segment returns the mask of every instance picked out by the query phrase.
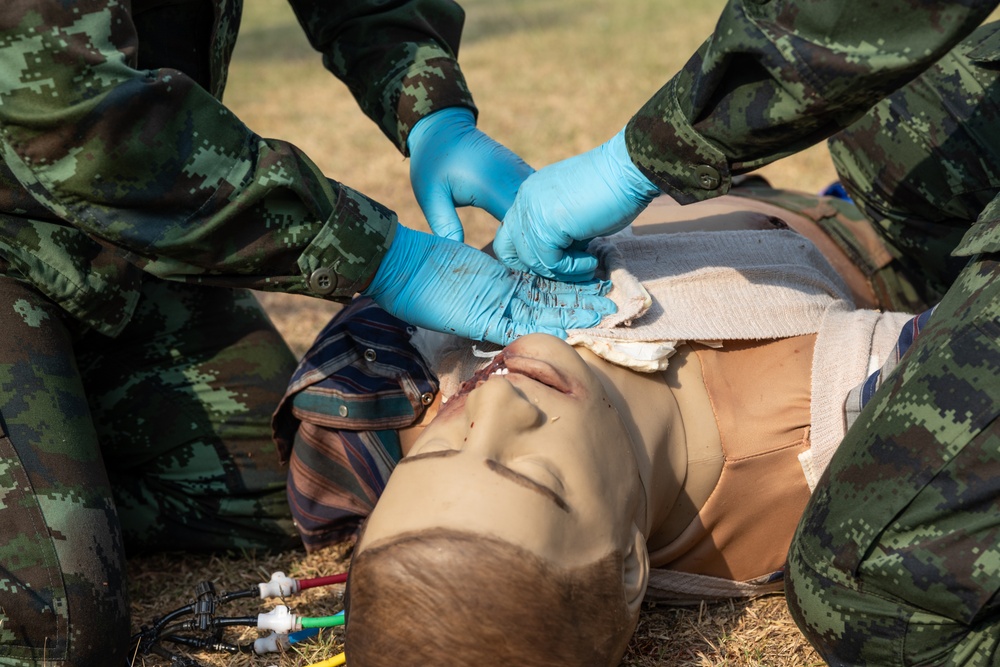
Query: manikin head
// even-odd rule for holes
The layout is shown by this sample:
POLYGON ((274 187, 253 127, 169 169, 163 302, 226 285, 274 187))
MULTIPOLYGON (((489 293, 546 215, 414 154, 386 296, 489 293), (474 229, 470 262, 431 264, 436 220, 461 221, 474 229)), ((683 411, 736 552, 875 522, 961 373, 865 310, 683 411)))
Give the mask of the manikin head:
POLYGON ((538 334, 520 338, 451 398, 394 471, 360 538, 350 573, 347 646, 349 663, 360 666, 424 664, 617 665, 634 629, 649 572, 642 525, 645 498, 636 463, 633 436, 616 409, 618 395, 578 352, 555 337, 538 334))

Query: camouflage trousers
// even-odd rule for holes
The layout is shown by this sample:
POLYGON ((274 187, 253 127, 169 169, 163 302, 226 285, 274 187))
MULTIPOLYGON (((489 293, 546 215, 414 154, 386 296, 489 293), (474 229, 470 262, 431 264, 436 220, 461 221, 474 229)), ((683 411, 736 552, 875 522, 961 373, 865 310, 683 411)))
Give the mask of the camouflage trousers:
POLYGON ((795 620, 826 661, 833 665, 1000 665, 1000 457, 1000 253, 977 256, 961 274, 911 348, 851 428, 806 509, 789 553, 787 599, 795 620))
POLYGON ((837 165, 854 199, 882 232, 894 255, 910 270, 928 303, 941 302, 916 341, 849 430, 806 509, 790 548, 786 596, 794 619, 824 659, 833 665, 1000 665, 1000 379, 1000 254, 995 242, 984 244, 971 259, 951 251, 988 205, 984 220, 993 220, 1000 190, 1000 67, 978 61, 977 48, 998 34, 998 23, 982 27, 932 69, 873 109, 866 117, 830 142, 837 165))
POLYGON ((270 417, 294 368, 294 359, 251 293, 147 280, 134 319, 115 340, 92 332, 80 332, 66 314, 24 282, 0 276, 0 575, 0 665, 122 665, 128 648, 129 611, 125 577, 125 555, 154 550, 208 550, 285 548, 298 542, 285 497, 285 474, 270 436, 270 417))

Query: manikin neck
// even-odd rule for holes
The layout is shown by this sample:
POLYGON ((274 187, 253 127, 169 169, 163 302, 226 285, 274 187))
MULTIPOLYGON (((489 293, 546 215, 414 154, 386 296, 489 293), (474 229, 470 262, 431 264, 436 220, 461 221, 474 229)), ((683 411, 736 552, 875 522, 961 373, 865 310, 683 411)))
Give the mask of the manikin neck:
POLYGON ((683 369, 684 364, 678 363, 677 370, 660 373, 640 373, 609 363, 581 348, 580 353, 594 371, 601 377, 609 396, 630 433, 638 471, 637 485, 642 486, 639 490, 641 501, 637 506, 635 517, 623 517, 633 520, 647 539, 665 519, 682 488, 687 464, 686 434, 680 406, 675 396, 675 388, 671 386, 671 376, 683 369))

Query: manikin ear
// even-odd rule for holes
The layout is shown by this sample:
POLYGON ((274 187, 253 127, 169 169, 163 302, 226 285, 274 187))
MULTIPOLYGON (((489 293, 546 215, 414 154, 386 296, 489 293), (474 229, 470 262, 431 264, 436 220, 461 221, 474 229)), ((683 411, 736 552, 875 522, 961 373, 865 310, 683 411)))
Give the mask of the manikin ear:
POLYGON ((630 550, 625 554, 623 566, 623 578, 624 590, 629 613, 633 618, 638 614, 646 589, 649 577, 649 559, 645 537, 639 527, 633 522, 631 526, 630 550))

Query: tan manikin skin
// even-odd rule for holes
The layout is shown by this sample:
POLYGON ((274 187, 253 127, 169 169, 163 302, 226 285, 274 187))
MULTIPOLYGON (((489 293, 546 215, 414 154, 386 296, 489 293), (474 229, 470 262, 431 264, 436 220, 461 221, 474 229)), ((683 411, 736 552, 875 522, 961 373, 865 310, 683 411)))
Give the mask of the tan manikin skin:
MULTIPOLYGON (((759 564, 752 569, 741 568, 739 555, 723 557, 713 544, 711 532, 694 519, 703 507, 724 520, 714 530, 738 536, 740 522, 755 518, 740 516, 739 507, 714 508, 711 503, 727 457, 738 457, 744 443, 765 435, 779 444, 767 453, 774 475, 796 476, 797 454, 808 446, 808 406, 811 354, 815 336, 801 336, 790 340, 735 345, 728 356, 698 344, 681 346, 663 373, 641 374, 608 363, 585 350, 575 351, 597 377, 630 436, 635 465, 623 467, 618 474, 632 479, 605 478, 607 488, 596 488, 594 512, 605 514, 599 505, 616 496, 622 496, 621 508, 632 516, 618 515, 614 523, 636 529, 607 531, 603 540, 591 529, 586 550, 601 555, 613 549, 636 552, 633 540, 642 539, 650 560, 635 567, 667 567, 739 579, 762 575, 759 564), (767 386, 767 394, 757 391, 746 406, 755 420, 740 419, 744 399, 755 392, 755 386, 767 386), (747 430, 747 434, 729 437, 725 453, 718 425, 727 429, 747 430), (786 379, 778 383, 753 371, 763 365, 786 379), (743 376, 732 383, 733 372, 743 376), (782 407, 791 401, 793 410, 782 407)), ((846 257, 813 222, 764 203, 726 197, 681 208, 666 198, 655 201, 632 226, 636 234, 700 230, 773 229, 783 223, 810 238, 845 279, 860 307, 875 303, 869 285, 846 257)), ((434 519, 425 515, 429 506, 392 500, 379 503, 367 528, 361 549, 403 532, 435 525, 434 519)), ((536 552, 552 542, 552 524, 522 520, 515 531, 503 536, 536 552)), ((766 507, 771 522, 788 525, 791 531, 801 507, 798 501, 780 509, 768 504, 766 489, 750 488, 747 494, 758 499, 745 508, 750 514, 766 507), (774 515, 775 511, 791 513, 788 522, 774 515)), ((420 493, 415 468, 422 465, 426 485, 449 485, 448 477, 432 468, 449 464, 429 460, 410 467, 410 496, 420 493)), ((429 408, 420 423, 400 433, 404 455, 421 446, 419 437, 440 408, 437 402, 429 408)), ((579 444, 540 435, 539 449, 574 448, 579 444)), ((557 415, 546 412, 547 419, 574 419, 584 422, 593 414, 569 412, 557 415)), ((793 494, 803 505, 809 494, 803 479, 793 494)), ((573 509, 589 512, 585 499, 573 509)), ((394 474, 385 493, 392 495, 394 474)), ((525 348, 535 344, 532 337, 526 337, 525 348)), ((491 377, 486 385, 507 381, 491 377)), ((501 420, 493 426, 502 432, 505 426, 501 420)), ((470 513, 485 511, 480 507, 468 507, 470 513)), ((745 549, 769 545, 740 544, 745 549)), ((549 358, 543 343, 538 353, 549 358)), ((481 516, 475 516, 467 525, 474 526, 481 516)), ((562 539, 560 544, 574 544, 573 540, 562 539)), ((459 507, 456 521, 462 524, 459 507)), ((552 554, 564 561, 565 554, 552 554)))

